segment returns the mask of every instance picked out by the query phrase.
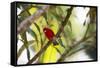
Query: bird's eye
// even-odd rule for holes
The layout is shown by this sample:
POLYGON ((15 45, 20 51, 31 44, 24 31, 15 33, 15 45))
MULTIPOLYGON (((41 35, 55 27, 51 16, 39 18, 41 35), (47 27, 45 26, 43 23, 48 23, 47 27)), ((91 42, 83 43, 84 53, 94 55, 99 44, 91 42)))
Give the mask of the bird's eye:
POLYGON ((43 31, 46 32, 46 30, 43 31))

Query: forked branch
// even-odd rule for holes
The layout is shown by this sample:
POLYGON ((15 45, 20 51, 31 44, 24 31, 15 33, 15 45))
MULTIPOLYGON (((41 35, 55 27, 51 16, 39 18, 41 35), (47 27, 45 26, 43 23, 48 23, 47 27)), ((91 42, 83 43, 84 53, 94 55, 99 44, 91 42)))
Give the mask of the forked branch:
MULTIPOLYGON (((63 20, 62 24, 59 29, 55 37, 56 38, 58 38, 62 32, 64 28, 64 27, 67 23, 71 15, 73 8, 72 6, 70 9, 69 9, 64 21, 63 20)), ((26 64, 32 64, 32 62, 36 60, 45 50, 49 47, 52 42, 53 41, 48 41, 46 45, 45 43, 45 45, 33 58, 26 64)))

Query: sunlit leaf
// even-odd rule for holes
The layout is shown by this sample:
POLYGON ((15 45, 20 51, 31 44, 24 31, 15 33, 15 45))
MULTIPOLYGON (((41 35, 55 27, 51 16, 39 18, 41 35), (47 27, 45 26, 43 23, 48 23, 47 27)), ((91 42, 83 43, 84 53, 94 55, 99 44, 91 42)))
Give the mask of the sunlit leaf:
POLYGON ((37 43, 38 46, 38 41, 36 33, 31 29, 30 28, 26 31, 29 31, 27 32, 33 36, 31 37, 34 37, 37 43))
POLYGON ((50 45, 45 52, 42 58, 43 58, 41 62, 44 63, 52 63, 56 62, 57 58, 57 52, 55 48, 51 45, 50 45))
POLYGON ((32 7, 34 8, 29 9, 29 13, 32 15, 33 14, 37 11, 37 8, 36 8, 32 7))
POLYGON ((47 25, 49 25, 47 15, 45 12, 43 15, 44 19, 45 18, 47 25))
POLYGON ((41 35, 40 27, 35 23, 34 24, 37 28, 39 32, 41 41, 41 45, 43 45, 43 41, 41 35))

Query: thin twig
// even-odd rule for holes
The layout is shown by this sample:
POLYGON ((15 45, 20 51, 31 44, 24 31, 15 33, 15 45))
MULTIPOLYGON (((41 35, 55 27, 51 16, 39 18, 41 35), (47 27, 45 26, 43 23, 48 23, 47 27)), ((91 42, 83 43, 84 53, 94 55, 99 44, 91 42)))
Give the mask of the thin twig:
MULTIPOLYGON (((58 31, 55 37, 56 38, 58 38, 63 30, 64 27, 68 21, 71 15, 73 8, 74 7, 71 7, 68 12, 68 13, 65 18, 65 19, 62 23, 64 24, 62 25, 61 26, 58 31)), ((30 64, 38 58, 49 46, 52 42, 51 40, 49 41, 48 41, 46 45, 42 48, 41 49, 29 62, 26 64, 30 64)))
POLYGON ((59 36, 64 29, 65 26, 68 22, 73 9, 73 7, 71 7, 71 8, 66 11, 68 11, 67 16, 66 16, 64 21, 62 22, 61 26, 56 35, 56 37, 60 37, 59 36))
POLYGON ((21 36, 24 41, 25 42, 23 42, 25 47, 27 51, 27 58, 29 62, 30 58, 30 52, 27 45, 28 43, 26 35, 26 32, 25 32, 21 34, 21 36))
MULTIPOLYGON (((17 54, 17 61, 18 59, 24 50, 25 48, 24 43, 20 48, 17 54)), ((31 45, 34 41, 33 39, 32 41, 28 41, 27 45, 26 43, 27 46, 31 45)))

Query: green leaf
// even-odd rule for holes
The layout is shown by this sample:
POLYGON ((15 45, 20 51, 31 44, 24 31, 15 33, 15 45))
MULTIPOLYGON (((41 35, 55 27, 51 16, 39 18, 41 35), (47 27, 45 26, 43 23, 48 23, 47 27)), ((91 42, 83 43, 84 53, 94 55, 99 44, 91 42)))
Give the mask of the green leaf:
POLYGON ((34 24, 38 30, 40 35, 41 43, 41 45, 43 45, 42 34, 41 36, 40 28, 35 22, 34 24))
POLYGON ((26 32, 25 32, 21 34, 21 37, 23 40, 24 45, 27 51, 27 53, 26 51, 28 62, 30 59, 30 52, 27 45, 28 43, 27 39, 26 32))
POLYGON ((62 41, 63 40, 59 38, 58 40, 60 45, 65 49, 65 47, 62 41))
POLYGON ((59 54, 62 55, 62 53, 61 53, 60 49, 59 49, 55 47, 54 47, 59 54))
POLYGON ((67 26, 69 26, 69 30, 72 31, 72 25, 70 21, 68 21, 67 26))
MULTIPOLYGON (((25 47, 26 46, 22 45, 17 54, 17 60, 19 58, 23 51, 24 51, 25 47)), ((35 40, 31 40, 30 42, 29 40, 27 46, 31 45, 34 41, 35 40)))
POLYGON ((38 30, 40 34, 40 29, 38 25, 35 23, 34 24, 38 30))
POLYGON ((61 8, 62 7, 57 6, 56 9, 56 13, 61 16, 62 16, 63 12, 61 8))
POLYGON ((43 16, 45 18, 47 25, 49 25, 47 15, 47 13, 44 13, 43 16))
POLYGON ((73 35, 71 22, 68 22, 68 25, 65 26, 64 31, 64 35, 68 38, 70 38, 70 40, 73 39, 74 35, 73 35))
POLYGON ((36 34, 33 30, 29 28, 27 31, 28 33, 32 35, 32 37, 34 37, 37 43, 38 46, 38 39, 36 34))

